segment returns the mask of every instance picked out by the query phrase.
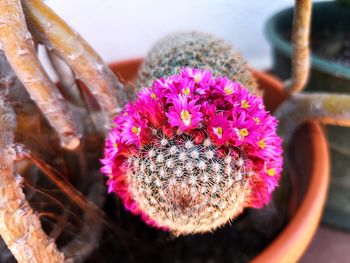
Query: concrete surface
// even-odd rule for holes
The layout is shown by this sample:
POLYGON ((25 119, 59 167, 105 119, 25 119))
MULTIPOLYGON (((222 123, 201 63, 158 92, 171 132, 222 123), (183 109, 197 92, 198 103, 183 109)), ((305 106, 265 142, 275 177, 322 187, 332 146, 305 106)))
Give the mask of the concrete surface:
POLYGON ((350 232, 343 231, 329 226, 322 225, 318 230, 309 248, 306 253, 303 257, 300 262, 303 263, 350 263, 350 232))

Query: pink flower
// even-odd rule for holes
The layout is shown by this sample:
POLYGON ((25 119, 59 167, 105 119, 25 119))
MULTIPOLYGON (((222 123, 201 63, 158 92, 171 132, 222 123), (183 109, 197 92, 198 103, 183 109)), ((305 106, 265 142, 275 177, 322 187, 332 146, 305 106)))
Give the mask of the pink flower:
POLYGON ((139 109, 140 113, 141 113, 146 116, 146 117, 153 126, 157 128, 161 126, 162 123, 164 123, 165 119, 163 104, 160 97, 158 92, 154 89, 143 89, 138 95, 139 101, 138 99, 135 103, 135 108, 139 109))
POLYGON ((217 94, 221 95, 225 97, 229 100, 236 94, 240 86, 241 85, 237 82, 233 82, 227 78, 225 77, 219 77, 215 80, 213 94, 217 94))
POLYGON ((108 136, 106 140, 105 147, 105 157, 106 157, 109 159, 113 159, 120 149, 121 145, 121 138, 120 134, 116 129, 112 129, 108 136))
MULTIPOLYGON (((153 163, 165 165, 170 172, 170 176, 178 172, 169 170, 175 165, 183 165, 188 153, 193 160, 198 160, 197 167, 222 170, 220 164, 229 164, 227 158, 233 158, 235 165, 231 169, 242 169, 250 174, 246 179, 249 188, 246 194, 244 207, 262 207, 270 201, 272 192, 278 185, 282 167, 282 140, 276 135, 277 120, 267 112, 261 98, 250 94, 247 89, 240 84, 225 77, 213 77, 210 71, 191 68, 184 68, 179 74, 155 80, 150 88, 144 88, 138 95, 135 101, 126 105, 123 110, 115 119, 115 126, 110 132, 106 139, 101 171, 108 179, 108 191, 116 193, 122 200, 126 209, 140 216, 146 223, 164 229, 168 227, 158 223, 157 218, 151 217, 149 211, 144 211, 133 193, 133 177, 141 171, 151 171, 152 178, 161 173, 161 169, 153 163), (148 167, 140 167, 142 158, 146 158, 148 167), (149 149, 165 150, 157 155, 149 149), (207 158, 211 162, 209 166, 203 163, 203 158, 207 158), (181 158, 178 150, 182 147, 181 158), (179 160, 174 160, 174 156, 178 156, 179 160), (212 158, 218 158, 215 163, 212 158)), ((190 164, 186 169, 193 169, 194 165, 190 164)), ((175 183, 182 179, 178 174, 175 183)), ((156 182, 152 182, 152 187, 158 186, 156 182)), ((142 201, 147 203, 150 198, 142 201)), ((174 200, 166 201, 171 204, 174 200)), ((208 170, 211 177, 212 170, 208 170)))
POLYGON ((174 79, 168 86, 168 90, 165 94, 165 98, 166 97, 171 101, 176 94, 179 96, 184 97, 192 97, 195 88, 194 85, 195 83, 193 79, 189 78, 182 78, 180 79, 174 79))
POLYGON ((254 141, 255 130, 254 126, 255 122, 249 119, 246 112, 239 111, 237 112, 233 111, 232 113, 232 117, 233 119, 231 123, 232 135, 231 139, 233 140, 234 145, 239 146, 244 144, 248 144, 254 141))
POLYGON ((188 97, 179 96, 172 99, 173 105, 169 108, 169 112, 165 114, 168 118, 169 124, 174 127, 178 127, 182 131, 189 130, 195 128, 197 128, 199 123, 202 119, 203 114, 200 111, 200 105, 196 105, 196 101, 191 99, 188 103, 188 97))
POLYGON ((212 141, 218 145, 223 145, 227 142, 231 135, 232 130, 231 129, 229 121, 223 115, 223 113, 218 113, 220 114, 214 115, 211 117, 208 129, 210 138, 212 141))
POLYGON ((212 76, 211 72, 206 70, 199 70, 191 68, 185 68, 181 73, 181 77, 186 78, 192 79, 194 82, 195 87, 196 85, 196 93, 203 95, 207 93, 208 92, 210 83, 212 76))
POLYGON ((142 119, 140 115, 139 114, 135 114, 132 116, 127 116, 125 121, 122 125, 121 138, 122 136, 122 142, 128 145, 133 144, 134 144, 140 147, 144 142, 146 142, 149 137, 149 128, 147 125, 147 121, 146 119, 142 119))
POLYGON ((203 113, 204 117, 208 117, 205 119, 208 119, 208 121, 213 114, 214 116, 217 110, 217 107, 208 101, 205 101, 201 103, 202 107, 201 105, 201 112, 203 113))

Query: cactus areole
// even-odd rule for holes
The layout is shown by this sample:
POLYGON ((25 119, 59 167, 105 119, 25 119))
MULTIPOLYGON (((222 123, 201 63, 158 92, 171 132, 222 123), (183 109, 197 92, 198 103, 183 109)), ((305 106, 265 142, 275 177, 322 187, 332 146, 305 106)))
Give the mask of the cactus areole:
POLYGON ((223 76, 214 77, 210 71, 184 67, 180 73, 155 80, 150 87, 146 87, 139 92, 135 101, 126 105, 124 109, 115 119, 115 125, 106 139, 102 171, 108 178, 108 192, 115 192, 122 200, 126 208, 133 213, 141 216, 144 221, 150 225, 167 230, 177 235, 210 231, 237 217, 245 207, 262 207, 270 201, 272 192, 278 184, 282 167, 281 140, 276 134, 277 120, 267 112, 260 97, 252 94, 238 82, 233 81, 223 76))

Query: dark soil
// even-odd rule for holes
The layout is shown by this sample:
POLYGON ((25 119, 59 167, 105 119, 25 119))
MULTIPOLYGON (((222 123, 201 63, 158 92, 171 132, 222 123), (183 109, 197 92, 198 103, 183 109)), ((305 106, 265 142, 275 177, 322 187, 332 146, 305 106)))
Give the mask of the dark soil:
MULTIPOLYGON (((311 37, 311 52, 319 57, 330 60, 346 67, 350 67, 350 32, 344 32, 340 30, 339 31, 335 30, 325 29, 325 30, 313 33, 311 37)), ((290 41, 291 37, 291 32, 284 32, 283 34, 284 38, 290 41)))
POLYGON ((126 212, 118 199, 110 196, 105 207, 107 211, 111 211, 117 207, 116 213, 114 212, 110 214, 115 221, 120 233, 116 235, 112 234, 107 230, 104 232, 100 247, 87 262, 180 262, 186 262, 195 263, 206 262, 210 263, 219 262, 247 262, 263 250, 280 231, 284 225, 283 220, 284 216, 270 206, 260 210, 247 209, 241 217, 226 226, 211 233, 199 235, 193 235, 175 238, 168 233, 150 227, 146 225, 137 217, 126 212))
POLYGON ((325 30, 324 32, 315 34, 312 38, 312 45, 314 53, 323 58, 329 59, 335 62, 350 68, 350 32, 332 32, 325 30))

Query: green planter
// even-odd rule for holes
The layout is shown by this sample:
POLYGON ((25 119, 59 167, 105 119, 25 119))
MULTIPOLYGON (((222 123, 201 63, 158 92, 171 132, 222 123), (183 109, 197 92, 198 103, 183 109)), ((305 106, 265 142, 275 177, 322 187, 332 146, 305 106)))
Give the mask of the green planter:
MULTIPOLYGON (((306 88, 307 92, 318 91, 345 93, 350 94, 350 5, 345 5, 335 1, 325 2, 314 3, 313 8, 311 35, 311 48, 312 50, 310 79, 306 88)), ((350 129, 341 127, 327 126, 326 129, 329 142, 332 159, 332 176, 330 189, 325 211, 323 221, 330 224, 350 230, 350 129)), ((273 49, 273 72, 283 79, 289 78, 291 70, 291 44, 290 39, 293 14, 293 7, 282 11, 276 14, 268 20, 265 28, 267 38, 273 49)))

